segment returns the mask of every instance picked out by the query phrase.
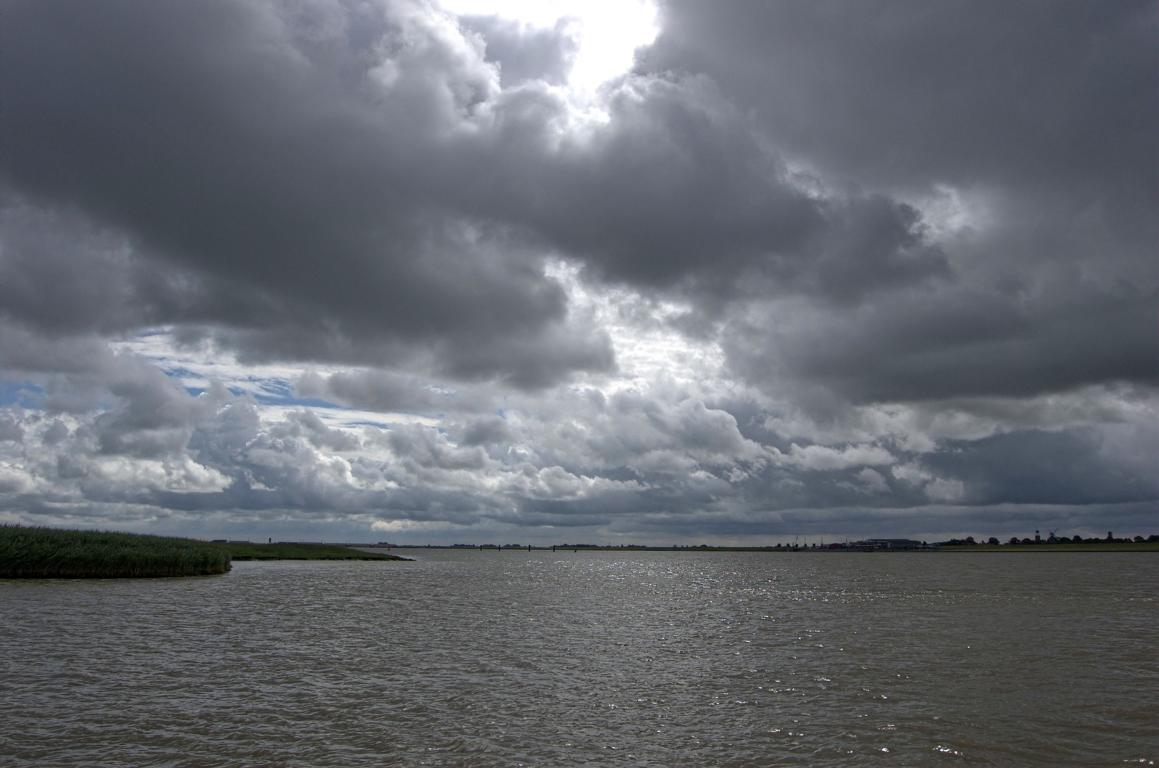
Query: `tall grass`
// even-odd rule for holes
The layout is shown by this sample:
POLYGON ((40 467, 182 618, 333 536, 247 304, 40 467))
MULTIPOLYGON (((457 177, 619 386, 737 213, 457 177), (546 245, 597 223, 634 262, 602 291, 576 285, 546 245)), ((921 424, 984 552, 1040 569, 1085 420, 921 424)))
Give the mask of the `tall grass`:
POLYGON ((242 542, 230 542, 221 546, 227 547, 233 560, 241 561, 246 560, 401 560, 406 559, 391 554, 364 551, 345 546, 316 543, 296 543, 282 542, 269 544, 242 542))
POLYGON ((230 553, 222 546, 190 539, 135 534, 2 525, 0 529, 0 578, 105 578, 185 576, 219 574, 231 570, 230 553))

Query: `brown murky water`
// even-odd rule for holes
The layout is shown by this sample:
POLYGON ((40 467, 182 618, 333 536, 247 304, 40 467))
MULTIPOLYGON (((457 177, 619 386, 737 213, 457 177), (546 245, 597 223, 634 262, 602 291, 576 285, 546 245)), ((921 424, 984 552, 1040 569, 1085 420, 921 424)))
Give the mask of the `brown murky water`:
POLYGON ((1146 554, 856 554, 423 552, 414 563, 238 563, 228 576, 178 580, 0 582, 0 764, 7 766, 603 766, 941 765, 1045 766, 1148 765, 1159 758, 1159 557, 1146 554))

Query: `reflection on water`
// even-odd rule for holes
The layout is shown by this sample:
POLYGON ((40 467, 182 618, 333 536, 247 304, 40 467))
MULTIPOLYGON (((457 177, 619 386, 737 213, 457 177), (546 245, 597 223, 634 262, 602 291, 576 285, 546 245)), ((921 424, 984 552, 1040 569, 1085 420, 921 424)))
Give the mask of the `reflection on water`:
POLYGON ((228 576, 177 580, 0 582, 0 763, 7 765, 547 766, 968 765, 1027 766, 1146 764, 1159 758, 1159 655, 1157 651, 1159 558, 1146 554, 876 554, 425 552, 413 563, 237 563, 228 576))

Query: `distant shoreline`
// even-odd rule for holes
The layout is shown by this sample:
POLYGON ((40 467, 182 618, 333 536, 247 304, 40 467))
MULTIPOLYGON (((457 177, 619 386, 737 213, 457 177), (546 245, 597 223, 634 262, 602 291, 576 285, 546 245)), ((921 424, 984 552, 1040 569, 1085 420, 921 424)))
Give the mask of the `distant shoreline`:
POLYGON ((887 552, 896 553, 973 553, 992 552, 1015 553, 1134 552, 1159 552, 1159 542, 1127 542, 1117 543, 1099 542, 1092 543, 993 545, 986 544, 964 545, 934 545, 910 548, 870 548, 817 546, 780 547, 774 546, 699 546, 589 545, 395 545, 390 546, 357 544, 351 546, 376 549, 505 552, 513 551, 554 552, 746 552, 794 554, 805 553, 850 553, 871 554, 887 552))
POLYGON ((386 543, 343 543, 212 541, 127 533, 0 525, 0 579, 55 578, 59 579, 136 578, 219 575, 231 571, 233 561, 390 561, 411 560, 397 552, 442 551, 508 552, 515 551, 571 553, 590 552, 679 552, 838 553, 1154 553, 1159 552, 1159 536, 1145 540, 1040 541, 1022 540, 1003 544, 969 543, 960 540, 932 544, 906 539, 870 539, 865 541, 807 545, 741 546, 673 546, 569 544, 545 545, 397 545, 386 543))
POLYGON ((1021 552, 1025 553, 1038 552, 1159 552, 1159 542, 1133 542, 1129 543, 1108 543, 1005 545, 950 545, 938 547, 936 551, 951 552, 1021 552))

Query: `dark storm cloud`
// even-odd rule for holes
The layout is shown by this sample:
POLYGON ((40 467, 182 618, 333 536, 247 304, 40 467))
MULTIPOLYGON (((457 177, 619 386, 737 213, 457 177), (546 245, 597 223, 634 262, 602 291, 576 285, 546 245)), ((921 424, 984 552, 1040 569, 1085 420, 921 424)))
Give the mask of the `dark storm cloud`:
POLYGON ((772 306, 731 324, 723 342, 735 371, 752 381, 781 382, 802 388, 820 384, 854 402, 935 400, 964 396, 1028 396, 1116 380, 1154 386, 1159 374, 1154 330, 1159 323, 1159 303, 1154 289, 1121 282, 1112 285, 1054 284, 1050 290, 1010 291, 957 287, 905 293, 883 302, 836 314, 823 307, 796 305, 772 306))
POLYGON ((1002 4, 964 0, 942 0, 918 4, 901 0, 866 3, 827 0, 805 3, 752 0, 716 6, 689 0, 665 1, 662 36, 646 55, 646 69, 676 68, 709 74, 731 98, 759 110, 764 125, 781 145, 803 155, 840 178, 891 186, 923 185, 931 179, 1040 185, 1097 181, 1104 191, 1120 190, 1124 198, 1146 192, 1132 204, 1139 211, 1158 189, 1154 170, 1139 163, 1155 156, 1154 137, 1159 108, 1155 93, 1159 52, 1153 44, 1159 25, 1154 0, 1032 0, 1002 4))
POLYGON ((943 254, 925 241, 915 210, 879 195, 812 196, 795 184, 778 153, 762 143, 760 131, 705 78, 660 76, 625 80, 609 94, 607 124, 553 147, 542 134, 562 107, 545 94, 529 90, 510 96, 510 102, 531 101, 535 109, 508 110, 524 124, 509 126, 508 133, 527 133, 545 144, 540 152, 523 153, 501 174, 498 195, 487 173, 472 176, 490 184, 476 192, 475 210, 489 217, 520 224, 531 236, 586 265, 588 276, 633 287, 647 293, 670 292, 712 309, 740 297, 797 292, 842 300, 860 298, 876 291, 950 275, 943 254))
MULTIPOLYGON (((89 328, 190 320, 190 303, 203 305, 203 322, 227 327, 222 336, 252 356, 382 361, 384 343, 438 342, 452 371, 468 376, 506 375, 520 385, 541 385, 580 368, 608 368, 611 358, 606 336, 561 333, 567 321, 565 296, 536 260, 497 233, 465 231, 447 206, 448 169, 426 166, 438 157, 440 138, 496 87, 476 48, 405 5, 393 18, 384 11, 321 5, 279 15, 267 5, 213 2, 195 8, 179 3, 14 3, 6 9, 2 87, 5 97, 3 172, 20 195, 37 205, 75 208, 130 236, 134 254, 192 273, 192 281, 168 280, 155 269, 135 280, 126 254, 57 239, 6 247, 5 268, 27 274, 5 299, 5 314, 25 321, 60 324, 25 300, 34 287, 65 300, 89 284, 86 300, 103 292, 87 276, 111 283, 108 308, 74 312, 89 328), (28 267, 47 248, 79 273, 55 286, 28 267), (252 294, 259 310, 240 317, 216 308, 223 283, 252 294), (117 316, 132 304, 124 295, 143 279, 154 294, 130 319, 117 316), (495 342, 494 365, 478 348, 495 342)), ((40 271, 65 273, 47 264, 40 271)))
POLYGON ((625 83, 610 97, 608 123, 575 132, 567 127, 568 107, 538 79, 504 91, 485 57, 487 43, 422 6, 272 5, 216 1, 194 8, 178 3, 14 3, 5 16, 3 171, 25 205, 79 211, 112 233, 14 244, 5 267, 24 276, 4 302, 5 313, 26 322, 114 329, 149 323, 181 323, 189 334, 211 333, 250 360, 297 358, 380 364, 423 346, 440 372, 467 379, 499 377, 518 387, 543 387, 576 370, 608 371, 614 364, 608 339, 598 328, 583 333, 559 284, 542 273, 544 248, 587 262, 593 275, 648 289, 679 289, 694 297, 728 298, 746 290, 802 291, 847 298, 948 273, 943 255, 925 244, 913 210, 880 197, 818 200, 792 185, 780 160, 742 115, 705 78, 651 78, 625 83), (50 318, 27 299, 32 293, 79 298, 74 311, 50 318), (35 273, 59 274, 66 259, 76 276, 57 283, 35 273), (94 295, 108 293, 108 306, 91 306, 94 295), (858 269, 843 267, 854 251, 858 269))
MULTIPOLYGON (((1159 234, 1159 152, 1153 139, 1159 132, 1159 47, 1159 9, 1154 2, 1022 2, 1002 5, 951 0, 931 3, 733 3, 721 8, 677 0, 666 4, 662 36, 645 55, 642 71, 692 71, 710 75, 726 97, 755 110, 764 131, 786 156, 817 170, 832 186, 850 184, 914 199, 943 195, 948 185, 982 208, 964 231, 944 236, 925 229, 944 255, 943 279, 838 313, 807 302, 764 306, 726 326, 725 340, 733 369, 755 383, 786 382, 806 391, 819 384, 854 402, 923 400, 964 395, 1026 396, 1110 381, 1155 383, 1159 368, 1154 342, 1159 296, 1153 266, 1159 234)), ((888 271, 888 262, 871 259, 879 226, 856 233, 819 273, 839 275, 853 285, 888 271)))
POLYGON ((1029 431, 1006 434, 971 442, 948 441, 942 450, 926 458, 925 463, 940 474, 962 479, 969 490, 969 499, 978 504, 1023 503, 1044 504, 1113 504, 1156 500, 1159 495, 1159 479, 1144 469, 1145 456, 1154 457, 1159 449, 1159 435, 1140 427, 1123 426, 1116 429, 1091 429, 1056 432, 1029 431))
POLYGON ((42 209, 11 196, 0 197, 0 317, 55 335, 127 332, 146 324, 185 323, 193 328, 202 323, 252 325, 275 318, 285 311, 261 288, 237 286, 216 277, 171 264, 161 264, 142 257, 133 239, 98 223, 74 209, 42 209))

